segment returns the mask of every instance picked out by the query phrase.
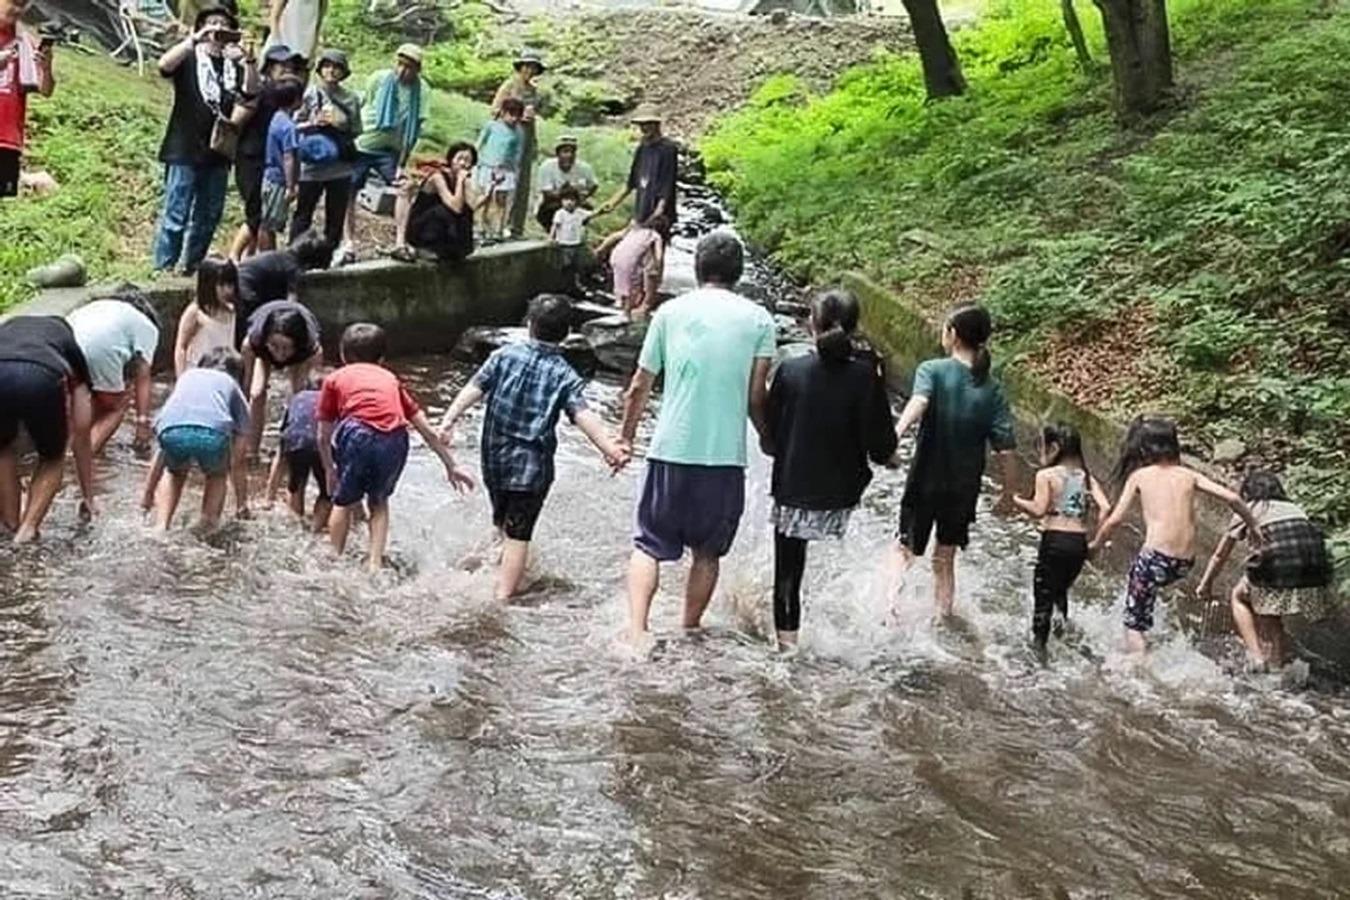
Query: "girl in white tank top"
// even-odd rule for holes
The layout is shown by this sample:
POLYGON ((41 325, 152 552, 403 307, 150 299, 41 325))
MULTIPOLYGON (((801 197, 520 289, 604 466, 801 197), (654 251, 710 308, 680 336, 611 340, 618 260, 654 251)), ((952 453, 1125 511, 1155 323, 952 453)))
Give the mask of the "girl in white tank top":
POLYGON ((194 366, 209 351, 218 347, 237 349, 235 338, 236 323, 235 308, 238 286, 238 273, 233 261, 214 255, 206 258, 199 264, 195 298, 185 309, 180 319, 175 345, 175 373, 180 376, 185 370, 194 366))

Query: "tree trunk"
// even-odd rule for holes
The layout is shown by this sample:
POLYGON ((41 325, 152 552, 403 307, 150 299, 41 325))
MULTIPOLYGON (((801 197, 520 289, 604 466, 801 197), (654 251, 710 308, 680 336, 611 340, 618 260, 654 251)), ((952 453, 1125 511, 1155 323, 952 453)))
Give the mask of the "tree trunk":
POLYGON ((948 37, 936 0, 903 0, 910 22, 922 64, 928 98, 935 99, 960 95, 965 91, 966 84, 955 52, 948 37))
POLYGON ((1080 21, 1077 15, 1073 0, 1062 0, 1062 11, 1066 29, 1071 39, 1080 67, 1084 73, 1092 73, 1095 69, 1095 65, 1088 48, 1080 21))
POLYGON ((1152 112, 1159 108, 1174 82, 1165 0, 1095 0, 1101 13, 1112 67, 1118 111, 1123 119, 1130 120, 1152 112))

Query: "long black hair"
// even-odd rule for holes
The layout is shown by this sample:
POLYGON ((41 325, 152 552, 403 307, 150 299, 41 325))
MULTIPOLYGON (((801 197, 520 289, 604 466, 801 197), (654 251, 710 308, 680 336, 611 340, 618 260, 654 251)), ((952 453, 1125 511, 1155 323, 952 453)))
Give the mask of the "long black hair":
POLYGON ((267 337, 273 334, 280 334, 290 339, 294 347, 293 355, 290 360, 273 360, 276 365, 285 365, 292 361, 305 358, 309 352, 318 335, 312 335, 307 319, 298 308, 283 308, 271 310, 263 324, 261 344, 265 349, 267 337))
POLYGON ((1163 462, 1180 462, 1181 451, 1177 426, 1171 419, 1154 415, 1139 415, 1130 424, 1112 477, 1118 486, 1123 484, 1133 472, 1143 467, 1163 462))
POLYGON ((977 305, 971 304, 958 307, 950 313, 946 322, 960 342, 974 352, 975 357, 972 366, 972 374, 976 384, 983 384, 988 379, 992 364, 992 358, 986 346, 993 332, 992 318, 985 309, 977 305))
POLYGON ((199 309, 208 316, 214 316, 224 308, 219 298, 219 289, 223 286, 229 286, 236 295, 238 291, 238 271, 234 262, 226 257, 213 254, 204 258, 198 265, 195 300, 199 309))
POLYGON ((811 305, 811 318, 816 337, 816 347, 821 359, 830 362, 841 362, 849 360, 853 353, 852 338, 860 320, 860 305, 855 295, 847 290, 835 288, 818 293, 813 299, 811 305))
POLYGON ((1083 451, 1081 435, 1073 425, 1062 422, 1045 424, 1041 429, 1040 440, 1042 448, 1053 445, 1055 449, 1054 456, 1047 461, 1047 466, 1059 466, 1067 460, 1076 462, 1083 470, 1087 487, 1091 489, 1094 479, 1087 467, 1083 451))

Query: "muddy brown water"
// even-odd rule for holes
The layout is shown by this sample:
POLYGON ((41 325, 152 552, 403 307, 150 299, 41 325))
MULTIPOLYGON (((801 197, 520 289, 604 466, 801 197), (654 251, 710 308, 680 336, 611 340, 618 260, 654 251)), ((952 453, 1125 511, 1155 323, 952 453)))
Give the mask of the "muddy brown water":
MULTIPOLYGON (((1110 658, 1117 636, 1117 578, 1089 570, 1073 607, 1079 636, 1040 671, 1025 648, 1034 535, 1028 526, 983 516, 959 569, 963 626, 934 633, 915 596, 899 629, 884 629, 873 571, 890 535, 901 482, 881 474, 844 543, 812 546, 803 651, 785 659, 767 649, 769 552, 765 462, 750 467, 750 507, 705 634, 677 635, 679 578, 672 568, 655 610, 659 649, 641 662, 618 649, 623 572, 640 466, 611 479, 573 429, 564 429, 557 484, 538 532, 534 593, 508 609, 490 602, 490 572, 464 570, 489 528, 485 499, 453 497, 433 456, 418 446, 394 502, 393 570, 370 579, 354 554, 338 564, 282 517, 265 515, 202 541, 185 529, 152 539, 133 510, 142 467, 119 442, 100 471, 106 516, 85 533, 75 529, 72 492, 62 496, 40 548, 0 552, 0 890, 6 898, 452 898, 1335 897, 1350 879, 1350 699, 1339 688, 1285 689, 1276 677, 1231 677, 1166 626, 1144 672, 1121 671, 1110 658)), ((411 363, 399 365, 437 414, 464 379, 465 371, 411 363)), ((590 396, 612 420, 618 391, 595 383, 590 396)))

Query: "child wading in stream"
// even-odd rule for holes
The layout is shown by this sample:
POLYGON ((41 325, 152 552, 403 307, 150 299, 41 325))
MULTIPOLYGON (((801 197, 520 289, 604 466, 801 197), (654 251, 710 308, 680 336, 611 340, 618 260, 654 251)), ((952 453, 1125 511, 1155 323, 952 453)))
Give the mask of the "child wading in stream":
POLYGON ((543 294, 532 300, 527 318, 531 340, 497 349, 451 404, 442 426, 442 437, 450 444, 455 425, 469 408, 486 398, 481 447, 483 480, 490 498, 494 526, 504 541, 495 590, 496 599, 506 601, 518 592, 524 577, 533 531, 554 479, 554 458, 557 447, 556 425, 563 412, 604 456, 608 464, 616 471, 628 462, 628 452, 620 446, 599 417, 587 407, 583 394, 585 383, 562 354, 558 345, 569 333, 572 309, 566 296, 543 294))
MULTIPOLYGON (((227 347, 217 347, 207 352, 195 367, 183 372, 154 423, 159 446, 143 491, 142 508, 155 510, 155 526, 161 531, 169 530, 193 464, 205 474, 200 526, 209 530, 218 525, 225 502, 229 476, 247 449, 247 436, 250 430, 250 411, 241 384, 243 369, 239 355, 227 347), (171 476, 166 482, 161 478, 166 468, 171 476)), ((235 481, 236 502, 241 511, 247 510, 246 480, 235 481)))
POLYGON ((1137 497, 1141 506, 1146 530, 1144 544, 1130 567, 1125 597, 1124 622, 1127 651, 1141 654, 1147 647, 1145 635, 1154 626, 1154 609, 1160 590, 1184 578, 1194 565, 1196 528, 1194 507, 1197 493, 1209 494, 1228 505, 1249 531, 1254 549, 1260 549, 1261 526, 1239 495, 1183 465, 1176 423, 1162 417, 1137 416, 1129 427, 1115 473, 1116 483, 1124 483, 1114 509, 1100 526, 1089 548, 1094 553, 1129 513, 1137 497))
POLYGON ((267 501, 270 509, 284 477, 287 484, 289 509, 298 518, 304 521, 306 492, 312 475, 318 491, 310 518, 310 526, 315 533, 322 533, 327 529, 332 507, 326 475, 318 447, 317 410, 323 378, 316 376, 290 399, 281 422, 278 449, 269 475, 267 501))
POLYGON ((843 537, 851 514, 872 476, 869 463, 889 464, 898 442, 880 363, 873 354, 855 348, 852 339, 861 315, 857 299, 849 291, 833 290, 818 294, 812 302, 811 323, 817 352, 787 360, 779 366, 769 391, 766 451, 774 457, 772 485, 775 546, 774 617, 780 649, 797 643, 801 614, 801 591, 808 541, 843 537))
MULTIPOLYGON (((1253 667, 1282 666, 1288 661, 1284 616, 1295 615, 1314 622, 1325 618, 1334 611, 1332 585, 1333 569, 1324 534, 1299 505, 1290 502, 1279 479, 1269 471, 1253 471, 1245 478, 1239 495, 1252 506, 1252 513, 1261 525, 1259 536, 1266 549, 1247 558, 1245 575, 1233 589, 1230 599, 1232 615, 1253 667)), ((1196 593, 1207 599, 1218 571, 1224 566, 1238 541, 1251 539, 1254 533, 1236 516, 1214 553, 1196 593)))
POLYGON ((344 366, 324 378, 316 411, 319 431, 318 443, 333 507, 330 525, 331 544, 338 556, 344 551, 352 517, 352 507, 366 499, 369 511, 370 537, 368 569, 374 573, 383 565, 390 524, 389 500, 404 469, 409 450, 408 425, 414 427, 443 463, 449 482, 457 490, 472 489, 473 480, 457 468, 449 449, 431 427, 425 415, 394 373, 383 366, 387 343, 384 329, 369 323, 357 323, 346 327, 339 346, 344 366))
POLYGON ((1102 487, 1085 467, 1080 434, 1071 426, 1063 423, 1044 426, 1039 438, 1040 469, 1036 475, 1033 496, 1029 499, 1018 497, 1014 501, 1027 514, 1040 520, 1041 535, 1033 579, 1034 606, 1032 628, 1034 647, 1043 660, 1052 624, 1056 636, 1060 636, 1068 616, 1068 594, 1088 559, 1088 515, 1093 504, 1102 516, 1110 510, 1110 501, 1102 487))

